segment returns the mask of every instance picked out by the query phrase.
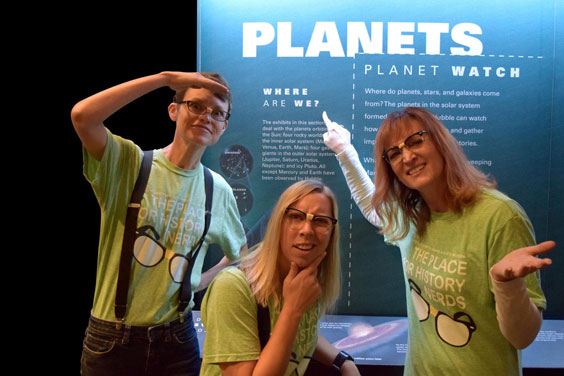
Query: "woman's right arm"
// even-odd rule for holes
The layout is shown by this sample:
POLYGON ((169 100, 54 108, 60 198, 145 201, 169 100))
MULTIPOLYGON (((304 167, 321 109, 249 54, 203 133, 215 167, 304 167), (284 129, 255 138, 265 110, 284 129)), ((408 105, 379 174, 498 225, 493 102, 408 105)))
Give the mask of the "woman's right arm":
POLYGON ((540 330, 542 322, 542 312, 529 296, 525 280, 526 276, 548 266, 552 263, 551 259, 537 257, 551 250, 556 244, 552 241, 547 241, 536 245, 520 248, 509 253, 490 269, 490 277, 492 281, 498 322, 501 331, 505 338, 517 349, 523 349, 532 343, 540 330))
POLYGON ((102 159, 107 141, 107 136, 103 122, 120 109, 142 96, 159 88, 167 86, 176 91, 183 90, 191 86, 205 87, 213 91, 223 92, 228 91, 225 87, 197 73, 173 72, 161 72, 161 73, 132 80, 115 86, 93 95, 77 103, 71 111, 71 119, 76 132, 88 153, 98 160, 102 159))
POLYGON ((374 185, 360 162, 358 153, 350 142, 350 132, 340 125, 329 120, 328 116, 323 111, 323 119, 327 127, 327 131, 323 136, 325 145, 331 150, 335 152, 353 199, 366 219, 375 226, 380 227, 381 221, 372 205, 372 197, 374 190, 374 185))

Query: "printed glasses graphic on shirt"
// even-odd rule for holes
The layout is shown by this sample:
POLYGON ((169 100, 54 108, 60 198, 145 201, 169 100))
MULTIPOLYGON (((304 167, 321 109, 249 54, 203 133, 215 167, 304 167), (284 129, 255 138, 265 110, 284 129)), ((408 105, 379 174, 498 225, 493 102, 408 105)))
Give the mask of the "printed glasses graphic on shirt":
POLYGON ((181 254, 179 254, 167 249, 158 241, 160 237, 155 228, 149 225, 138 227, 134 248, 134 257, 140 264, 146 267, 152 267, 157 265, 165 258, 169 260, 169 272, 174 282, 181 283, 185 272, 189 263, 189 258, 181 254), (153 236, 149 235, 149 230, 152 232, 153 236))
POLYGON ((421 295, 421 289, 413 280, 409 279, 410 290, 412 299, 419 321, 423 322, 429 318, 430 314, 435 317, 435 326, 437 334, 442 341, 454 347, 460 347, 464 346, 470 341, 472 334, 476 329, 476 326, 472 318, 467 314, 463 312, 458 312, 454 314, 453 318, 449 317, 446 313, 439 311, 428 303, 421 295))

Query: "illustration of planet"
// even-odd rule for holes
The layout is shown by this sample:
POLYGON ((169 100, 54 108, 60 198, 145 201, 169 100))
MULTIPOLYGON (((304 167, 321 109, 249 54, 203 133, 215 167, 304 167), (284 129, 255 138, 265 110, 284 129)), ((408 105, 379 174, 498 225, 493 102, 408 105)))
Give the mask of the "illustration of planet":
POLYGON ((352 325, 349 329, 349 336, 346 337, 332 344, 337 348, 351 353, 369 349, 387 343, 394 338, 407 331, 407 319, 399 319, 374 326, 364 323, 359 323, 352 325))

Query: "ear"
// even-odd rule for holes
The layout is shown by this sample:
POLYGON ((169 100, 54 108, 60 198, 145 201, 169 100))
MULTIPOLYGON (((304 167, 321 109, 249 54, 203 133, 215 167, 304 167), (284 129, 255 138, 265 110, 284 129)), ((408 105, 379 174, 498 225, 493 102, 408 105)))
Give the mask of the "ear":
POLYGON ((221 129, 221 134, 223 134, 226 130, 228 126, 228 121, 225 121, 224 124, 222 131, 221 129))
POLYGON ((168 109, 169 116, 172 121, 175 122, 177 121, 178 115, 178 104, 173 102, 174 103, 169 104, 168 109))
POLYGON ((228 124, 227 120, 223 123, 223 127, 220 131, 219 135, 222 136, 223 134, 227 129, 227 124, 228 124))

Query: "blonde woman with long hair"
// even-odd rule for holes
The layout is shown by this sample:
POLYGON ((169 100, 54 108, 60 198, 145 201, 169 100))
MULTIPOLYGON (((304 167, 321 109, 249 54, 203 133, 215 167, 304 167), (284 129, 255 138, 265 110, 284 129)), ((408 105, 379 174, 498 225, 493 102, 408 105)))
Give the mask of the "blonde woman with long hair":
POLYGON ((535 246, 534 231, 526 214, 519 204, 494 188, 495 183, 468 161, 457 141, 443 124, 430 112, 421 108, 410 107, 389 114, 378 130, 374 146, 375 174, 373 183, 368 177, 350 140, 350 132, 323 114, 328 130, 324 135, 325 144, 336 153, 352 195, 365 217, 380 230, 386 242, 400 248, 406 287, 408 322, 408 347, 404 375, 518 375, 521 371, 520 350, 533 341, 539 330, 546 301, 540 286, 538 270, 550 264, 550 260, 535 257, 553 248, 555 242, 545 242, 535 246))
POLYGON ((206 331, 201 375, 303 375, 312 357, 324 364, 337 367, 344 375, 359 375, 351 356, 337 350, 318 333, 318 322, 322 315, 335 304, 340 292, 339 231, 337 224, 338 212, 336 198, 330 189, 317 180, 305 180, 293 184, 280 197, 272 212, 264 239, 238 266, 226 269, 212 282, 203 300, 201 314, 206 331), (259 336, 257 306, 268 307, 270 327, 269 338, 262 350, 259 336))

